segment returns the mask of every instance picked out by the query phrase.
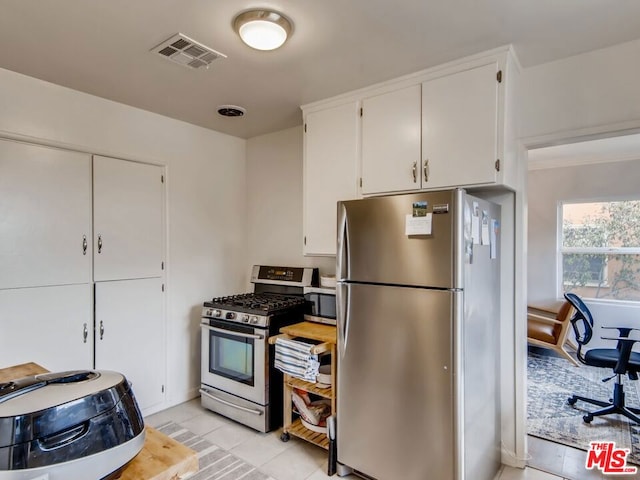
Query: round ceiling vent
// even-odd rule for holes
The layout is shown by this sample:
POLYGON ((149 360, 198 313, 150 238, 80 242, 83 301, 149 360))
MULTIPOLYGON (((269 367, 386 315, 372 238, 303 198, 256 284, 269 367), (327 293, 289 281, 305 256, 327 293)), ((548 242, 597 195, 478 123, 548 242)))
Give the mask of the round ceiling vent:
POLYGON ((217 111, 220 115, 228 117, 241 117, 246 113, 246 109, 242 107, 233 105, 222 105, 217 107, 217 111))

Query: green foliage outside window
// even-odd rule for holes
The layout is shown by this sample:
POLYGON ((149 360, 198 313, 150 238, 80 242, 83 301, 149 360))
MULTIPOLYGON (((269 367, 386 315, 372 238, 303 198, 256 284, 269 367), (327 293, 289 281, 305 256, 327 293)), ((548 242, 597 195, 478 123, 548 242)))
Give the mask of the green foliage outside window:
POLYGON ((581 217, 579 223, 574 219, 573 223, 566 219, 566 208, 576 204, 563 205, 562 267, 564 291, 579 291, 582 295, 593 298, 602 298, 640 301, 640 225, 640 201, 620 201, 593 204, 592 213, 581 217))

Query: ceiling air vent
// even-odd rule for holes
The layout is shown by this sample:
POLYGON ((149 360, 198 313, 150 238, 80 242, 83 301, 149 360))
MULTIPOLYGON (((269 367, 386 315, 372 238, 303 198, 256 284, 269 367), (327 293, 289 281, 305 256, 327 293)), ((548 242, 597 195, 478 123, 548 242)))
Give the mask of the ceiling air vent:
POLYGON ((221 105, 217 107, 218 114, 228 117, 238 117, 242 116, 246 113, 246 109, 240 106, 234 105, 221 105))
POLYGON ((203 67, 208 68, 213 61, 219 58, 226 58, 226 55, 223 54, 203 45, 180 33, 178 33, 152 49, 151 51, 160 55, 165 58, 181 65, 196 69, 203 67))

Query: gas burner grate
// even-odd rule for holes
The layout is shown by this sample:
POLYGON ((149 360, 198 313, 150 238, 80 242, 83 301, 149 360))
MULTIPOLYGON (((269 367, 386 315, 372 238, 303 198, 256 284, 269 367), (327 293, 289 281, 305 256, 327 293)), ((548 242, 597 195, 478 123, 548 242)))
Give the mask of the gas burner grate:
POLYGON ((298 305, 304 304, 304 298, 298 297, 264 293, 248 293, 244 294, 213 298, 211 302, 207 302, 205 306, 229 310, 233 310, 239 312, 253 312, 258 310, 268 314, 298 305))

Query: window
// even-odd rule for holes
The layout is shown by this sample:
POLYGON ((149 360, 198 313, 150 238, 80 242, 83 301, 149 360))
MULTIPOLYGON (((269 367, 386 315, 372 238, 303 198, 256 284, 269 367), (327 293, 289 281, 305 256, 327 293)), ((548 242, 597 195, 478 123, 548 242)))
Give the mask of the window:
POLYGON ((586 298, 599 298, 629 301, 640 301, 640 200, 628 201, 599 202, 583 203, 566 203, 561 205, 561 218, 562 224, 560 244, 561 292, 572 291, 586 298))
POLYGON ((574 224, 563 216, 563 254, 562 258, 563 272, 563 281, 564 285, 599 286, 606 286, 607 276, 607 260, 604 254, 596 253, 598 248, 605 247, 606 241, 606 233, 602 225, 586 224, 574 224))

